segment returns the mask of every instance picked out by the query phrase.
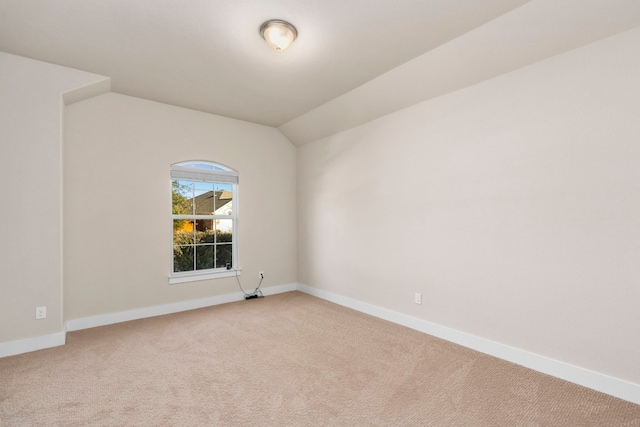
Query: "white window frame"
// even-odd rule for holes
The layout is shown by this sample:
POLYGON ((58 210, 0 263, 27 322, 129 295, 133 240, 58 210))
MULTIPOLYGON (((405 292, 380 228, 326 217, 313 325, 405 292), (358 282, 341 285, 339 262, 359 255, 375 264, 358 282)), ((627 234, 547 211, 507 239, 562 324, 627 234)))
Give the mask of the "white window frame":
POLYGON ((168 283, 173 284, 228 277, 240 275, 242 270, 239 261, 238 235, 239 211, 239 172, 225 165, 216 162, 199 160, 192 160, 175 163, 171 165, 170 185, 176 179, 201 182, 222 183, 232 183, 233 199, 232 215, 174 215, 171 205, 171 224, 170 251, 171 273, 168 283), (231 219, 233 224, 232 229, 232 268, 229 270, 223 267, 213 269, 178 272, 174 272, 174 248, 173 221, 177 219, 186 219, 190 220, 205 219, 218 220, 231 219), (208 169, 195 167, 192 165, 207 165, 216 169, 208 169))

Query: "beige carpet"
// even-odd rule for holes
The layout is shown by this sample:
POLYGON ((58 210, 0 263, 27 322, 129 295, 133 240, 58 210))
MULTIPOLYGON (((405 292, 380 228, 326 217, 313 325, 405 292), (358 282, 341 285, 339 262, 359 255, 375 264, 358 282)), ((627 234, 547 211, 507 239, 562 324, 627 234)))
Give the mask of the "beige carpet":
POLYGON ((463 347, 299 293, 291 293, 70 333, 67 346, 0 359, 0 426, 27 426, 458 426, 640 426, 640 406, 633 404, 469 350, 463 347))

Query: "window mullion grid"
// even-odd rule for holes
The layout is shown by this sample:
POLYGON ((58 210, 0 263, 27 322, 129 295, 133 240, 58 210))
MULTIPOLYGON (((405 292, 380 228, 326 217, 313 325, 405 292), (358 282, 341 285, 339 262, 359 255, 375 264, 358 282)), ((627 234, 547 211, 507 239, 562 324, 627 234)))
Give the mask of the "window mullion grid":
POLYGON ((185 215, 175 214, 171 217, 176 220, 194 220, 198 219, 211 220, 234 219, 236 218, 231 215, 185 215))
MULTIPOLYGON (((237 245, 233 244, 237 239, 238 217, 237 212, 237 206, 234 207, 231 215, 196 215, 196 206, 193 202, 191 206, 192 211, 190 215, 176 214, 172 215, 174 220, 185 220, 192 221, 193 225, 193 232, 192 236, 193 240, 193 268, 192 272, 183 272, 187 275, 197 272, 197 250, 198 244, 197 239, 198 233, 196 223, 197 220, 211 220, 213 223, 214 236, 213 243, 213 268, 215 269, 223 267, 217 265, 217 261, 218 237, 218 220, 231 220, 232 242, 222 242, 225 244, 231 244, 232 249, 231 258, 232 265, 236 264, 237 254, 237 245)), ((212 174, 213 181, 202 175, 190 177, 174 177, 177 179, 187 179, 192 181, 191 192, 191 200, 194 201, 196 197, 196 187, 195 182, 211 182, 215 184, 218 178, 212 174)), ((237 204, 238 197, 237 178, 233 181, 226 179, 220 179, 222 183, 232 182, 233 188, 232 192, 234 205, 237 204)), ((224 173, 219 175, 232 175, 224 173)))
POLYGON ((214 238, 213 245, 213 263, 214 269, 218 267, 217 264, 217 239, 218 235, 217 234, 218 224, 216 220, 214 218, 213 223, 214 238))
MULTIPOLYGON (((193 272, 197 271, 197 250, 196 239, 197 235, 196 230, 196 222, 195 218, 193 220, 193 272)), ((192 183, 192 190, 191 201, 192 215, 190 216, 195 217, 195 201, 194 203, 195 197, 195 183, 192 183)))

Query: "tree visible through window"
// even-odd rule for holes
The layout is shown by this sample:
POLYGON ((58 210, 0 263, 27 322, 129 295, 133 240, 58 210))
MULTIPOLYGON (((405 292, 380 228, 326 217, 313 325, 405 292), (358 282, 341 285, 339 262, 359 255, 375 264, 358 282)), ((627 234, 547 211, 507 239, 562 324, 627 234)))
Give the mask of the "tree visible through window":
POLYGON ((173 252, 173 275, 213 272, 235 267, 237 263, 236 233, 237 229, 237 199, 238 173, 231 169, 215 163, 199 161, 191 161, 174 164, 171 169, 172 186, 173 252))

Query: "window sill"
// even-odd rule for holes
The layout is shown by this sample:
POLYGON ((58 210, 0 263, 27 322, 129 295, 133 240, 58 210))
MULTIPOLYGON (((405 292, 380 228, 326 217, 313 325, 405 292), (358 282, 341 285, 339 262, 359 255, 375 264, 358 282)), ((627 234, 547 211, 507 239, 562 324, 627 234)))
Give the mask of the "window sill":
POLYGON ((173 276, 169 277, 169 284, 174 284, 206 280, 222 278, 229 277, 233 277, 237 275, 240 276, 242 270, 240 269, 235 270, 224 270, 216 272, 198 273, 188 274, 177 276, 173 276))

